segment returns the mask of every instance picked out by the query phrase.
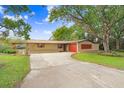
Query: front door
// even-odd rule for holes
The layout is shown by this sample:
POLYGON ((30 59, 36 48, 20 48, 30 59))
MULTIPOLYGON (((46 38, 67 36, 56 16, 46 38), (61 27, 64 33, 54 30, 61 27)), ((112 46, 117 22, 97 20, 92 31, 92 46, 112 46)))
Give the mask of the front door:
POLYGON ((77 44, 76 43, 72 43, 70 44, 69 45, 69 51, 72 52, 77 52, 77 44))
POLYGON ((63 51, 66 52, 67 50, 67 44, 63 44, 63 51))

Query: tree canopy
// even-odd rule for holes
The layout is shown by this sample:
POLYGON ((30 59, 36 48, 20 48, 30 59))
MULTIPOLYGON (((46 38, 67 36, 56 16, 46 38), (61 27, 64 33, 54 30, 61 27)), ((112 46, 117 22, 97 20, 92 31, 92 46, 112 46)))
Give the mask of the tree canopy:
MULTIPOLYGON (((72 21, 76 24, 79 24, 83 26, 81 27, 85 27, 85 29, 89 34, 94 36, 102 40, 105 52, 109 52, 110 48, 109 50, 109 40, 111 32, 115 30, 111 30, 115 27, 117 27, 117 25, 120 21, 124 20, 124 7, 122 6, 118 6, 120 5, 116 6, 109 5, 103 6, 97 6, 93 5, 91 6, 87 6, 83 5, 85 6, 77 5, 79 6, 61 6, 53 8, 51 12, 50 13, 50 19, 49 17, 50 21, 56 20, 54 21, 60 20, 69 21, 67 22, 72 21)), ((117 31, 120 29, 116 30, 117 31)))
POLYGON ((56 31, 53 32, 52 35, 53 33, 52 38, 54 40, 71 40, 71 36, 74 31, 70 29, 65 26, 63 26, 58 28, 57 27, 56 31))
POLYGON ((69 40, 67 41, 72 40, 80 40, 85 38, 84 34, 85 36, 84 32, 85 33, 83 29, 84 28, 78 27, 80 26, 73 25, 70 27, 66 27, 64 24, 64 26, 57 28, 52 34, 52 39, 55 40, 69 40))
POLYGON ((31 27, 30 24, 27 23, 23 20, 25 19, 20 18, 20 15, 25 12, 31 13, 31 10, 27 7, 29 6, 21 5, 16 5, 12 6, 10 5, 6 5, 8 6, 3 6, 4 8, 4 15, 12 14, 14 17, 14 19, 12 19, 5 17, 0 17, 0 37, 4 37, 5 38, 9 36, 10 31, 14 31, 13 32, 15 36, 23 37, 25 39, 30 39, 29 36, 29 32, 31 31, 31 27))

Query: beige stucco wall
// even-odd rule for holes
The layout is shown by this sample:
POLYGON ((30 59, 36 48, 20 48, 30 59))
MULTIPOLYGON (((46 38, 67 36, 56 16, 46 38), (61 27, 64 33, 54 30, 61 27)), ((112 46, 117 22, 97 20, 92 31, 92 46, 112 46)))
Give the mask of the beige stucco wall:
POLYGON ((99 49, 99 44, 95 44, 91 42, 87 41, 82 41, 84 42, 79 42, 78 45, 78 52, 91 51, 98 51, 99 49), (90 49, 81 49, 81 44, 92 44, 92 48, 90 49))
MULTIPOLYGON (((64 50, 64 48, 58 48, 58 44, 54 43, 47 43, 46 42, 45 47, 41 48, 37 46, 37 43, 32 43, 28 44, 30 43, 25 44, 27 45, 26 50, 26 54, 35 53, 44 53, 57 52, 63 52, 64 50)), ((95 51, 99 50, 99 44, 95 44, 91 42, 87 41, 81 41, 83 42, 78 42, 78 51, 77 52, 91 51, 95 51), (90 49, 81 49, 81 44, 92 44, 92 48, 90 49)), ((70 51, 69 50, 69 44, 67 44, 66 48, 66 52, 70 51)), ((16 44, 13 44, 13 48, 15 48, 16 44)))
POLYGON ((31 53, 43 53, 52 52, 56 52, 63 51, 63 48, 58 48, 58 44, 50 44, 48 43, 44 45, 46 46, 42 48, 38 47, 37 48, 37 44, 28 44, 28 52, 31 53))
POLYGON ((18 55, 26 55, 26 49, 18 49, 16 50, 18 55))

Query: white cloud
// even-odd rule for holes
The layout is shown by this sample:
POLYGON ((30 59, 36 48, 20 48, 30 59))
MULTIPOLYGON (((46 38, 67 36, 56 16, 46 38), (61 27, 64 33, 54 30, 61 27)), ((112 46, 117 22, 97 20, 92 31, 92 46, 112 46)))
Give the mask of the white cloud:
POLYGON ((18 17, 9 15, 4 15, 3 18, 6 18, 17 21, 17 20, 24 19, 26 23, 26 20, 28 20, 28 16, 27 15, 23 16, 19 15, 18 17))
POLYGON ((12 30, 10 30, 9 33, 9 37, 11 38, 15 37, 14 34, 12 30))
POLYGON ((56 6, 52 5, 51 5, 47 6, 48 13, 49 12, 56 6))
MULTIPOLYGON (((14 34, 12 30, 9 30, 9 37, 12 37, 10 38, 14 37, 14 34)), ((3 28, 0 29, 0 35, 2 35, 2 32, 6 31, 7 29, 3 27, 3 28)))
MULTIPOLYGON (((45 22, 49 22, 50 13, 53 8, 58 6, 53 5, 50 5, 48 6, 47 7, 48 15, 44 20, 45 22)), ((54 23, 53 21, 52 23, 54 23)))
POLYGON ((21 15, 17 17, 8 15, 4 15, 3 18, 8 18, 9 19, 16 20, 23 19, 23 17, 21 15))
POLYGON ((24 19, 28 20, 28 16, 26 15, 25 14, 24 19))
POLYGON ((17 19, 23 19, 23 18, 20 14, 17 19))
POLYGON ((85 37, 89 36, 88 35, 87 31, 86 33, 85 31, 85 37))
POLYGON ((4 16, 3 17, 3 18, 7 18, 10 19, 15 20, 15 17, 14 16, 6 15, 4 16))
POLYGON ((35 24, 39 24, 40 25, 44 23, 42 22, 41 22, 35 21, 35 24))
POLYGON ((52 33, 52 31, 46 30, 44 30, 43 33, 49 35, 53 34, 52 33))
POLYGON ((4 27, 0 29, 0 32, 5 31, 7 29, 4 27))
POLYGON ((44 21, 47 22, 49 22, 49 19, 50 15, 48 13, 48 15, 45 19, 44 21))
POLYGON ((65 26, 70 27, 75 24, 73 23, 75 22, 69 22, 71 23, 66 23, 68 24, 65 26))
POLYGON ((57 27, 59 27, 57 28, 64 26, 68 27, 68 28, 74 25, 74 22, 62 22, 60 25, 59 23, 57 27))
MULTIPOLYGON (((45 22, 49 22, 50 13, 49 15, 48 13, 48 16, 42 21, 45 22)), ((51 23, 53 24, 55 22, 54 19, 51 23)))
POLYGON ((4 9, 1 5, 0 7, 0 13, 3 14, 4 13, 4 9))
POLYGON ((30 16, 34 16, 35 14, 35 12, 31 12, 30 15, 30 16))

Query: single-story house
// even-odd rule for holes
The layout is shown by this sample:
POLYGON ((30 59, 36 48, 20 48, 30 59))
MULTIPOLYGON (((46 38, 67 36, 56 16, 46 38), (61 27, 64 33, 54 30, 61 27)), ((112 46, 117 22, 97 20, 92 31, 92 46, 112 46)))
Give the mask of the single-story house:
POLYGON ((99 50, 99 44, 91 42, 87 40, 70 41, 57 41, 47 40, 49 41, 45 40, 28 40, 24 42, 19 43, 21 42, 12 42, 13 48, 15 48, 19 45, 25 44, 27 53, 29 54, 32 53, 42 53, 57 52, 76 52, 91 51, 95 51, 99 50))

